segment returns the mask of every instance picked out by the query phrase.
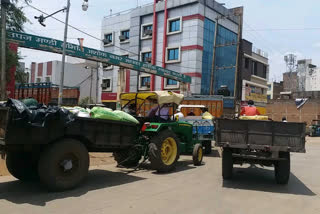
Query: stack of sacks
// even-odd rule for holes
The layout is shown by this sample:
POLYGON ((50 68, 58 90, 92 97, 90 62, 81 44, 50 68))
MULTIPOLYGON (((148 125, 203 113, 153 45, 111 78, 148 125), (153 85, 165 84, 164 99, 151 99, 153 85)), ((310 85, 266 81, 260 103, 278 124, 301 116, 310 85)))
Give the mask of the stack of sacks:
POLYGON ((139 121, 135 118, 129 114, 125 112, 117 110, 113 111, 112 109, 101 107, 95 107, 91 110, 90 114, 91 118, 105 119, 112 120, 128 122, 133 122, 131 123, 139 124, 139 121))

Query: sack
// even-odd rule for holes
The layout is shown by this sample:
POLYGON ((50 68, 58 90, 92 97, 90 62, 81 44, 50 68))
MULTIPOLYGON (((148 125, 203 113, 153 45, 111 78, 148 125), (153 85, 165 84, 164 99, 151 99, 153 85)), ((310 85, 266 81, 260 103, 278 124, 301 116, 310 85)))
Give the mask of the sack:
POLYGON ((117 115, 122 119, 120 119, 121 121, 130 122, 137 124, 139 124, 139 121, 131 115, 123 111, 116 110, 112 112, 117 115))
POLYGON ((92 118, 101 119, 116 120, 120 121, 121 120, 120 116, 119 116, 113 112, 112 113, 112 109, 100 107, 95 107, 91 109, 90 115, 92 118))

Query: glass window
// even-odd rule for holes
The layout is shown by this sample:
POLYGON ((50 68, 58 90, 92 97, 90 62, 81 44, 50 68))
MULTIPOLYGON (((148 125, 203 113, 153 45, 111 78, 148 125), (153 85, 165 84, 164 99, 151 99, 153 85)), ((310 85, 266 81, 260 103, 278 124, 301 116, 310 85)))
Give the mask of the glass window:
POLYGON ((102 90, 106 90, 110 89, 111 85, 111 79, 103 79, 102 82, 102 90))
POLYGON ((123 31, 122 30, 121 35, 125 37, 125 40, 128 40, 130 37, 130 31, 128 30, 124 30, 126 31, 123 31))
POLYGON ((150 76, 145 76, 147 77, 141 77, 141 87, 150 87, 150 76))
POLYGON ((266 78, 267 72, 267 66, 265 65, 263 65, 263 78, 266 78))
POLYGON ((105 34, 105 39, 104 44, 108 44, 111 43, 113 38, 112 37, 112 33, 108 34, 105 34))
POLYGON ((167 79, 166 83, 167 81, 167 86, 176 86, 178 83, 176 80, 168 79, 167 79))
POLYGON ((143 36, 142 34, 143 37, 152 36, 152 33, 153 25, 145 25, 147 26, 143 26, 143 36))
POLYGON ((180 19, 175 19, 177 20, 173 20, 169 21, 169 32, 173 32, 180 31, 180 19))
POLYGON ((168 49, 168 61, 175 60, 179 60, 179 48, 175 48, 171 49, 168 49))
POLYGON ((144 52, 146 53, 142 53, 141 57, 142 55, 142 62, 151 62, 151 58, 152 56, 151 52, 144 52))
POLYGON ((253 61, 252 64, 252 73, 253 75, 257 75, 257 62, 253 61))
POLYGON ((249 67, 249 58, 245 58, 245 68, 248 69, 249 67))

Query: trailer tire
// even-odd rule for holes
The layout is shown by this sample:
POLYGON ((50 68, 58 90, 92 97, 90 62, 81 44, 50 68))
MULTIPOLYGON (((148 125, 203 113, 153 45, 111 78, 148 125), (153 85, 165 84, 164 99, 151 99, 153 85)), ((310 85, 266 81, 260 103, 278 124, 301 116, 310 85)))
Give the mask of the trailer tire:
POLYGON ((203 148, 202 144, 196 144, 193 149, 193 164, 196 166, 200 166, 202 164, 203 156, 203 148))
POLYGON ((65 139, 49 145, 41 155, 38 167, 39 174, 41 182, 51 191, 62 191, 66 190, 71 189, 79 185, 86 177, 88 173, 89 163, 89 156, 87 148, 80 142, 76 140, 72 139, 65 139))
POLYGON ((118 165, 118 166, 122 166, 128 168, 135 167, 138 165, 141 158, 141 153, 137 148, 134 148, 125 150, 118 151, 113 153, 114 158, 118 165))
POLYGON ((284 158, 287 160, 282 160, 278 161, 274 164, 275 170, 275 178, 277 183, 280 184, 287 184, 289 180, 290 176, 290 153, 288 152, 280 152, 279 155, 280 158, 284 158))
POLYGON ((175 133, 169 130, 163 130, 158 133, 151 138, 151 142, 149 145, 149 159, 151 163, 151 167, 159 172, 168 172, 173 170, 179 157, 179 144, 180 142, 178 138, 175 134, 175 133))
POLYGON ((7 168, 11 175, 12 175, 16 178, 22 181, 35 181, 39 179, 38 170, 38 161, 39 157, 36 155, 32 153, 22 152, 7 152, 6 158, 6 162, 7 168))
POLYGON ((222 157, 222 175, 224 180, 228 180, 232 178, 233 174, 233 165, 232 150, 227 148, 223 148, 222 157))
POLYGON ((212 152, 212 148, 211 141, 205 141, 203 142, 204 150, 204 154, 211 154, 212 152))

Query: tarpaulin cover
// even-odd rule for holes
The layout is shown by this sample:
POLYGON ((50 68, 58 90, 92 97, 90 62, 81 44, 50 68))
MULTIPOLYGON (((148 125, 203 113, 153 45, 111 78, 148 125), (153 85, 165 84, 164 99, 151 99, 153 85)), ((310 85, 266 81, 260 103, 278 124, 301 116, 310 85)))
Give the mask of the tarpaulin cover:
POLYGON ((66 125, 73 121, 74 121, 74 117, 72 113, 69 111, 65 109, 56 106, 48 107, 44 105, 43 104, 40 108, 33 110, 29 109, 24 103, 18 100, 13 99, 9 99, 7 103, 6 104, 7 107, 9 107, 14 110, 13 113, 14 114, 13 119, 17 121, 22 121, 29 125, 42 127, 46 126, 47 122, 54 120, 58 120, 63 123, 62 124, 66 125))

